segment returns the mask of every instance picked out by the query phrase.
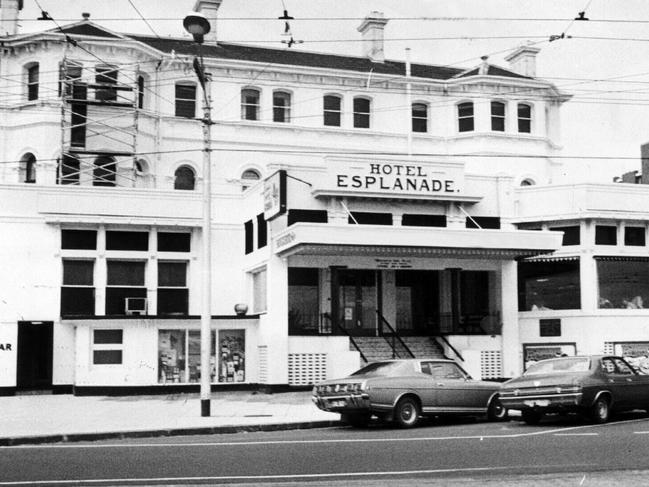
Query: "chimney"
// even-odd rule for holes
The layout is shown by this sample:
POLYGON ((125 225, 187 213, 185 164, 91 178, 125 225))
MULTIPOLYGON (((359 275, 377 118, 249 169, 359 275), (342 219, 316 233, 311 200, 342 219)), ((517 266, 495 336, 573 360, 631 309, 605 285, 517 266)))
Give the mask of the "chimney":
POLYGON ((197 0, 194 6, 194 11, 203 14, 208 20, 210 24, 210 32, 205 37, 205 42, 212 42, 216 43, 217 39, 217 31, 216 27, 217 15, 218 10, 223 0, 197 0))
POLYGON ((536 56, 540 51, 540 49, 529 45, 522 45, 506 57, 505 60, 510 63, 511 70, 521 75, 532 77, 536 77, 536 56))
POLYGON ((388 21, 382 12, 373 11, 365 18, 357 30, 361 33, 362 37, 363 55, 368 58, 373 62, 382 63, 385 61, 384 50, 384 28, 388 21))
POLYGON ((641 184, 649 184, 649 143, 641 144, 641 184))
POLYGON ((18 16, 19 12, 23 7, 23 0, 0 0, 0 37, 16 34, 18 29, 18 16))

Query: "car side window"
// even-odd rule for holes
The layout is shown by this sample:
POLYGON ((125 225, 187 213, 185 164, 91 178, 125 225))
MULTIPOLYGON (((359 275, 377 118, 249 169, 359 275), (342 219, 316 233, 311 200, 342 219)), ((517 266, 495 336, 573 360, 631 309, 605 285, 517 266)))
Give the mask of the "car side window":
POLYGON ((632 369, 627 363, 620 359, 614 359, 616 367, 617 367, 617 373, 624 375, 633 375, 634 373, 632 369))
POLYGON ((421 367, 422 372, 430 375, 436 379, 463 379, 464 375, 458 367, 451 363, 422 362, 421 367))
POLYGON ((421 372, 429 375, 433 375, 432 374, 430 366, 430 363, 426 362, 423 362, 420 364, 421 368, 421 372))
POLYGON ((602 370, 605 374, 614 374, 616 370, 616 369, 615 365, 611 359, 606 358, 602 360, 601 364, 602 370))

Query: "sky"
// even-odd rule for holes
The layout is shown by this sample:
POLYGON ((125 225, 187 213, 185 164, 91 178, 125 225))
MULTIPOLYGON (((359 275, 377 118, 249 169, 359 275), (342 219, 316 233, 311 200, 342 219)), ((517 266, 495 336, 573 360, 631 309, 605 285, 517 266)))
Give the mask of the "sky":
MULTIPOLYGON (((385 29, 385 52, 388 59, 405 60, 405 47, 410 47, 413 62, 468 68, 479 64, 481 56, 488 55, 490 63, 507 67, 504 57, 518 46, 530 42, 541 49, 537 59, 537 76, 552 82, 561 90, 574 96, 562 108, 562 141, 566 180, 606 182, 626 171, 640 169, 640 145, 649 141, 649 0, 275 0, 223 0, 217 26, 218 40, 287 49, 282 43, 284 23, 276 18, 286 10, 292 16, 291 29, 295 40, 304 41, 290 49, 343 54, 361 55, 360 34, 355 29, 370 11, 380 11, 390 20, 385 29), (574 20, 580 13, 589 20, 574 20)), ((82 12, 90 12, 92 21, 119 32, 178 37, 189 36, 183 31, 182 18, 193 9, 195 0, 24 0, 25 6, 21 13, 20 32, 30 32, 55 27, 53 21, 36 21, 44 9, 60 26, 80 20, 82 12)))

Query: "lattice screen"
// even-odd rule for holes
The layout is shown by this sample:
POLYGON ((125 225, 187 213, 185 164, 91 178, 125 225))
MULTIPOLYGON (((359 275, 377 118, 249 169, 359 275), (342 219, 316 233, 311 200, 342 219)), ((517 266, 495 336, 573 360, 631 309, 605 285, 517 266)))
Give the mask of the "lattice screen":
POLYGON ((502 356, 500 351, 496 350, 490 350, 484 351, 481 351, 481 373, 482 379, 498 378, 502 378, 502 356))
POLYGON ((289 385, 311 385, 326 379, 327 361, 327 353, 291 353, 288 357, 288 381, 289 385))
POLYGON ((614 348, 614 343, 610 342, 605 342, 604 345, 603 353, 613 355, 615 352, 614 348))
POLYGON ((263 345, 258 347, 258 380, 260 384, 268 383, 268 350, 267 346, 263 345))

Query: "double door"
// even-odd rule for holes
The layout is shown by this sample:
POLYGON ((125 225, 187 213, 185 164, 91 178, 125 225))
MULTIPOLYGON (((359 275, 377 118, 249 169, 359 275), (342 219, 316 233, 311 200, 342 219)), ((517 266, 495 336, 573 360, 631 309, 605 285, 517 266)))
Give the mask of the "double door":
POLYGON ((377 309, 380 310, 380 271, 368 270, 335 269, 332 275, 332 297, 334 313, 339 325, 352 335, 367 336, 379 335, 377 309))

